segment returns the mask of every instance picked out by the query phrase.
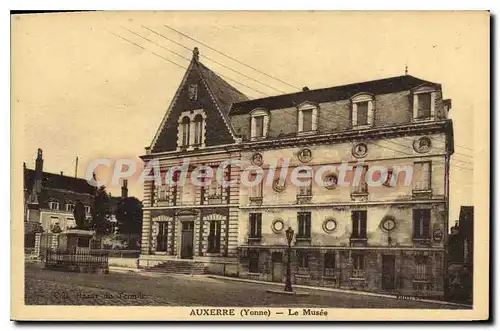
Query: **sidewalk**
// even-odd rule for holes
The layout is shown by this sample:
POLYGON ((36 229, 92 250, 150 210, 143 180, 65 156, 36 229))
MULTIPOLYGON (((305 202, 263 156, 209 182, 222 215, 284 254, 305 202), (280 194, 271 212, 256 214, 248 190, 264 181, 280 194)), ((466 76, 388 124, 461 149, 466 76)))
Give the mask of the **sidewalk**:
MULTIPOLYGON (((411 299, 402 299, 398 297, 398 295, 387 294, 352 290, 333 288, 322 287, 305 285, 295 285, 294 283, 293 287, 303 289, 315 290, 322 291, 343 293, 376 297, 384 298, 388 298, 400 300, 439 304, 472 309, 471 305, 462 304, 458 303, 436 300, 434 300, 416 297, 411 297, 411 299)), ((248 279, 215 275, 204 275, 210 278, 233 281, 239 282, 243 282, 259 284, 271 285, 283 287, 283 284, 279 283, 248 279)))

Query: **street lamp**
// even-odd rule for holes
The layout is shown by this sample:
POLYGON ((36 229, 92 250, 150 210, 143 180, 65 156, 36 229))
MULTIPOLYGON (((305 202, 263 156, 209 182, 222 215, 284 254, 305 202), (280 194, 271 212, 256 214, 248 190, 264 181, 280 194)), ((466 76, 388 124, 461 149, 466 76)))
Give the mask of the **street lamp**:
POLYGON ((286 238, 288 243, 287 262, 286 279, 284 291, 287 292, 292 292, 291 275, 291 243, 293 239, 294 234, 294 230, 290 227, 288 227, 288 228, 285 232, 286 234, 286 238))

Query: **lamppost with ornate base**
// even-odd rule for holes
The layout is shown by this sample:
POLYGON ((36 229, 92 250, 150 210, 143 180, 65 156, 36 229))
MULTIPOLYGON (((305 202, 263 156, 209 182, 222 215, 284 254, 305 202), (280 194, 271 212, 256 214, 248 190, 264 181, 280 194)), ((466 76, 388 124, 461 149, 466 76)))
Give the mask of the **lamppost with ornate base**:
POLYGON ((291 243, 293 239, 294 231, 291 227, 287 227, 289 228, 285 231, 286 235, 286 238, 288 243, 287 262, 286 279, 284 291, 288 292, 292 292, 291 275, 291 243))

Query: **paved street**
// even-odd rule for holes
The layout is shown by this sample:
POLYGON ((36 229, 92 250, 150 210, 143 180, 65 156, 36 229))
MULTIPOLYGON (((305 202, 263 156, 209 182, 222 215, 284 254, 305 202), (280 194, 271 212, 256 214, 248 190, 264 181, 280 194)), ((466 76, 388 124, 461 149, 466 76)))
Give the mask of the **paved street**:
POLYGON ((427 303, 365 296, 354 294, 330 292, 315 290, 307 290, 310 296, 290 296, 267 293, 265 289, 280 289, 280 286, 246 283, 227 280, 213 279, 203 276, 195 276, 163 274, 112 273, 105 275, 74 273, 45 270, 38 264, 27 263, 25 269, 26 273, 25 282, 25 303, 35 305, 119 305, 139 306, 143 305, 176 306, 237 306, 324 307, 353 308, 415 308, 438 309, 456 309, 456 307, 427 303))

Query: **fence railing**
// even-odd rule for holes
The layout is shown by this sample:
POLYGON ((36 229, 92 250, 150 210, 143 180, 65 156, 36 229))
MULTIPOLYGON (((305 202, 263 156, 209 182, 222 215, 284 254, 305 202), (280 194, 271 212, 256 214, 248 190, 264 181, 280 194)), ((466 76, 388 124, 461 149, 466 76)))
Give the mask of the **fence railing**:
POLYGON ((49 268, 64 268, 62 269, 73 267, 86 267, 108 269, 108 256, 107 252, 90 251, 78 250, 46 250, 45 266, 49 268))

